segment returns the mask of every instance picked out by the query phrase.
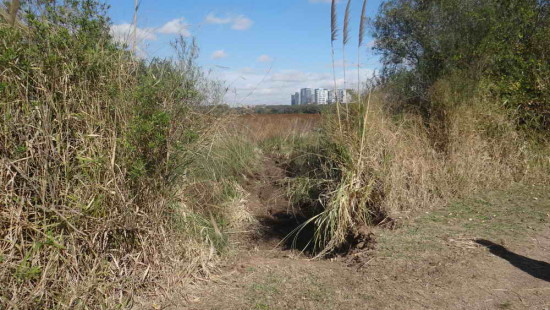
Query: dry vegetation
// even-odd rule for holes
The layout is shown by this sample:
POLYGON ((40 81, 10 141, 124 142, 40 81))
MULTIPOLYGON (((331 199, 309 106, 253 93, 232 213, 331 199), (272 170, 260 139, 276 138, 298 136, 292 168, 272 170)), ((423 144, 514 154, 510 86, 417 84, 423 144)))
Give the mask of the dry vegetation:
POLYGON ((448 203, 456 199, 472 195, 482 190, 504 188, 518 183, 539 184, 547 182, 550 169, 547 146, 538 146, 527 141, 505 115, 505 111, 487 110, 490 100, 486 98, 471 99, 480 101, 466 107, 462 106, 449 113, 444 133, 435 133, 433 129, 426 128, 421 117, 414 114, 403 114, 396 120, 385 108, 387 100, 382 93, 373 93, 370 104, 350 105, 349 124, 343 116, 340 122, 343 127, 341 132, 336 114, 331 122, 326 123, 321 144, 316 151, 311 153, 309 163, 315 164, 304 174, 308 181, 321 195, 309 203, 321 198, 320 211, 312 220, 317 227, 317 240, 319 248, 329 252, 344 244, 365 225, 385 223, 405 212, 425 210, 448 203), (449 141, 444 150, 440 149, 441 134, 449 141))
MULTIPOLYGON (((384 70, 381 78, 369 82, 369 88, 363 91, 359 88, 355 102, 349 105, 335 104, 334 111, 326 117, 319 143, 304 146, 303 156, 294 157, 294 167, 300 167, 294 182, 293 197, 298 197, 296 203, 309 205, 313 215, 302 227, 315 225, 315 243, 322 256, 349 245, 369 225, 390 223, 395 212, 423 210, 487 189, 506 188, 516 183, 547 184, 550 170, 547 124, 548 110, 548 84, 538 75, 548 69, 543 50, 549 41, 541 36, 548 27, 549 5, 535 1, 518 4, 522 11, 491 1, 465 8, 454 0, 428 4, 413 1, 391 0, 382 5, 375 24, 376 47, 383 57, 384 70), (478 13, 513 15, 524 23, 525 28, 518 29, 500 15, 474 22, 491 23, 495 29, 508 29, 517 33, 515 47, 509 47, 510 38, 489 32, 472 33, 473 41, 463 42, 462 27, 472 22, 472 10, 478 13), (445 14, 455 15, 462 24, 449 24, 445 14), (485 63, 486 54, 506 61, 485 63), (529 73, 529 77, 514 76, 520 67, 529 73), (456 61, 469 54, 469 61, 456 61), (458 51, 450 46, 468 46, 458 51), (425 16, 431 17, 427 26, 425 16)), ((332 54, 339 32, 337 13, 337 1, 333 0, 331 10, 331 32, 332 54)), ((347 1, 342 36, 344 50, 349 40, 349 1, 347 1)), ((365 21, 363 9, 360 21, 358 47, 360 53, 365 21)))
MULTIPOLYGON (((240 171, 225 169, 219 158, 210 158, 213 144, 222 155, 233 145, 216 143, 221 128, 220 117, 194 107, 216 102, 217 84, 205 79, 194 61, 197 49, 193 42, 176 41, 176 59, 137 60, 124 48, 112 42, 103 7, 94 1, 64 1, 63 6, 52 3, 25 1, 14 26, 0 18, 0 201, 0 309, 72 308, 111 308, 131 306, 135 293, 170 285, 170 281, 180 281, 200 272, 205 273, 225 245, 220 231, 225 214, 209 204, 197 208, 203 198, 190 192, 192 186, 207 179, 217 189, 208 193, 217 206, 237 203, 240 194, 231 178, 240 171)), ((236 169, 249 166, 248 157, 236 169)))
MULTIPOLYGON (((487 189, 505 189, 517 184, 549 184, 550 154, 546 133, 527 127, 524 115, 506 106, 488 80, 463 82, 464 75, 445 75, 428 86, 421 105, 406 99, 398 80, 388 80, 362 92, 350 105, 337 104, 322 114, 271 115, 221 115, 198 106, 218 103, 220 85, 206 79, 195 63, 197 49, 193 42, 176 41, 177 59, 137 60, 127 49, 112 42, 102 6, 93 1, 65 1, 66 11, 45 2, 25 2, 19 15, 1 12, 0 28, 0 308, 12 309, 63 308, 131 308, 135 294, 164 294, 178 282, 208 273, 228 247, 228 232, 238 231, 247 223, 256 221, 245 207, 247 195, 243 185, 259 172, 265 159, 271 160, 284 180, 263 179, 286 186, 286 198, 308 218, 297 232, 309 225, 315 229, 314 241, 319 258, 351 245, 374 225, 392 225, 396 217, 438 207, 487 189)), ((333 1, 332 43, 337 39, 335 1, 333 1)), ((359 49, 364 35, 365 11, 360 26, 359 49)), ((343 46, 349 39, 347 16, 343 46)))
POLYGON ((395 218, 424 211, 447 204, 455 200, 473 196, 485 190, 504 189, 520 184, 544 185, 550 181, 550 149, 547 143, 532 139, 526 131, 517 128, 517 123, 510 111, 498 104, 496 98, 487 91, 481 91, 473 96, 458 96, 454 91, 455 84, 442 80, 431 89, 432 100, 445 107, 444 118, 437 116, 427 120, 415 111, 405 112, 399 107, 403 102, 392 102, 391 90, 386 89, 376 90, 366 94, 364 101, 337 109, 325 116, 319 140, 314 144, 308 143, 295 146, 290 165, 294 170, 295 178, 289 180, 291 185, 289 194, 297 207, 307 206, 310 210, 311 218, 302 226, 315 225, 315 244, 320 257, 354 245, 358 235, 366 233, 372 225, 392 225, 395 218))
POLYGON ((321 118, 320 114, 254 114, 250 115, 243 115, 236 119, 236 125, 242 127, 237 129, 243 130, 243 133, 253 141, 259 143, 265 140, 276 138, 288 139, 294 137, 299 137, 308 134, 318 128, 320 124, 321 118))

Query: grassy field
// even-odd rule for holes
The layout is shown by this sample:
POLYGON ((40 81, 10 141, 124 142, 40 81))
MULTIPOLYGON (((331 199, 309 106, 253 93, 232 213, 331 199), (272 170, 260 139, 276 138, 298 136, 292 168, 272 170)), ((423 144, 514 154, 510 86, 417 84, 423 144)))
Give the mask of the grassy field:
POLYGON ((321 118, 321 114, 252 114, 239 116, 236 120, 236 126, 244 131, 245 135, 254 141, 259 142, 264 142, 269 139, 289 139, 303 136, 319 129, 321 118))

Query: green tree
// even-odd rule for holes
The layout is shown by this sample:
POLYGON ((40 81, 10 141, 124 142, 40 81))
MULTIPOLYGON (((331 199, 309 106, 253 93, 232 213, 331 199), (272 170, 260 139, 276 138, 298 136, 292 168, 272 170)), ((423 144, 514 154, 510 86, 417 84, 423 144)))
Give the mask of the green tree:
POLYGON ((550 98, 549 88, 550 58, 548 51, 550 47, 550 5, 548 1, 538 0, 489 0, 485 1, 471 0, 390 0, 383 3, 375 23, 376 50, 382 55, 385 80, 401 81, 402 86, 401 90, 408 100, 422 109, 425 113, 429 113, 432 106, 428 96, 430 87, 440 78, 458 72, 472 81, 488 81, 495 86, 496 93, 511 108, 516 109, 521 113, 520 122, 541 129, 550 127, 550 116, 549 112, 550 98))

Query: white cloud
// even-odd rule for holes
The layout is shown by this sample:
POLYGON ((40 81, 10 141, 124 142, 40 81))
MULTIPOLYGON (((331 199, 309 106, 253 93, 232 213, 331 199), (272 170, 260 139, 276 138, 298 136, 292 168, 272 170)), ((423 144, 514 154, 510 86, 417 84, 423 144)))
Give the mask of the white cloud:
POLYGON ((213 52, 211 56, 212 59, 220 59, 225 58, 229 55, 223 50, 218 50, 214 52, 213 52))
POLYGON ((180 18, 174 19, 166 23, 161 27, 157 29, 157 32, 165 34, 176 34, 181 35, 185 37, 189 37, 192 35, 191 34, 188 28, 189 28, 189 24, 185 23, 185 18, 181 17, 183 18, 180 18))
POLYGON ((257 60, 259 62, 261 62, 268 63, 273 61, 273 58, 270 56, 265 54, 260 56, 259 56, 257 60))
POLYGON ((232 20, 230 17, 222 18, 215 16, 215 14, 211 13, 207 15, 207 16, 205 19, 206 23, 211 24, 227 24, 232 22, 232 20))
MULTIPOLYGON (((110 33, 114 40, 121 43, 129 43, 132 39, 134 29, 133 25, 126 23, 121 24, 112 25, 110 29, 110 33)), ((154 32, 154 29, 150 28, 140 28, 138 27, 136 31, 136 38, 139 43, 146 40, 155 40, 156 36, 154 32)))
POLYGON ((209 13, 205 18, 205 22, 209 24, 231 24, 231 28, 235 30, 247 30, 252 26, 254 22, 250 19, 243 15, 233 16, 227 16, 223 18, 217 16, 213 13, 209 13))
MULTIPOLYGON (((158 28, 137 28, 136 34, 136 38, 138 42, 157 39, 157 33, 166 34, 177 34, 186 37, 190 37, 189 24, 185 23, 185 18, 178 18, 170 21, 158 28)), ((115 41, 123 43, 130 43, 132 39, 134 28, 133 24, 125 23, 120 24, 111 25, 110 33, 115 41)))
POLYGON ((231 28, 235 30, 246 30, 250 28, 252 26, 253 22, 252 20, 246 17, 241 15, 241 16, 236 17, 234 20, 231 28))
MULTIPOLYGON (((332 74, 327 72, 308 72, 296 70, 281 70, 274 72, 268 71, 252 70, 249 68, 245 68, 238 70, 234 70, 218 71, 214 73, 215 77, 225 81, 230 89, 225 98, 227 103, 234 106, 245 105, 274 104, 290 104, 290 95, 300 91, 303 87, 332 89, 334 86, 334 79, 332 74)), ((353 71, 347 79, 347 88, 357 88, 357 71, 353 71)), ((373 69, 362 68, 360 71, 362 82, 373 73, 373 69)), ((344 80, 341 71, 336 78, 337 88, 343 87, 344 80)))

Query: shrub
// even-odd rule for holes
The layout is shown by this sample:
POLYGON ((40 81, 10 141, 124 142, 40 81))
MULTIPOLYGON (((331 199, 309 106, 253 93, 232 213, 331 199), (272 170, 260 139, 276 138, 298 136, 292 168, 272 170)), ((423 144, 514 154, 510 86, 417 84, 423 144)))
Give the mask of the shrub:
MULTIPOLYGON (((194 155, 207 138, 207 130, 216 120, 193 108, 215 98, 216 84, 205 79, 195 62, 196 45, 179 40, 176 44, 179 58, 172 60, 136 60, 125 48, 114 43, 109 36, 109 22, 105 15, 105 7, 94 0, 68 1, 60 3, 45 1, 25 1, 20 12, 21 19, 13 26, 0 19, 0 184, 0 302, 1 308, 110 308, 130 305, 134 292, 147 288, 165 271, 195 270, 211 259, 209 244, 199 232, 210 229, 213 223, 205 215, 191 212, 186 205, 186 197, 178 196, 194 155)), ((214 243, 219 244, 223 238, 217 238, 214 243)))
POLYGON ((316 227, 315 242, 319 256, 333 253, 350 245, 354 237, 369 226, 392 222, 396 218, 412 212, 429 209, 472 194, 483 189, 506 188, 518 182, 533 184, 548 182, 550 167, 547 162, 549 149, 547 145, 541 147, 518 131, 507 109, 497 104, 490 92, 480 92, 472 97, 454 95, 462 91, 451 84, 440 82, 432 94, 445 109, 445 139, 448 146, 443 153, 437 143, 439 138, 434 136, 422 117, 415 113, 394 114, 386 108, 386 95, 379 91, 371 94, 370 101, 349 106, 349 115, 341 118, 342 130, 336 113, 329 114, 323 128, 320 146, 302 151, 309 157, 295 156, 293 160, 298 175, 291 189, 295 205, 309 205, 312 212, 310 220, 304 225, 312 224, 316 227), (454 100, 465 101, 459 104, 454 100))
POLYGON ((517 123, 520 127, 545 133, 549 127, 550 105, 548 77, 550 70, 548 55, 550 40, 548 34, 550 27, 550 6, 547 1, 530 0, 526 1, 497 0, 485 1, 465 1, 451 0, 439 1, 391 0, 383 3, 375 22, 376 49, 382 54, 384 69, 384 76, 387 81, 394 80, 401 86, 398 88, 409 104, 419 107, 425 116, 430 113, 434 103, 429 97, 430 88, 441 78, 445 78, 458 72, 467 80, 489 84, 494 94, 509 108, 518 112, 517 123))

